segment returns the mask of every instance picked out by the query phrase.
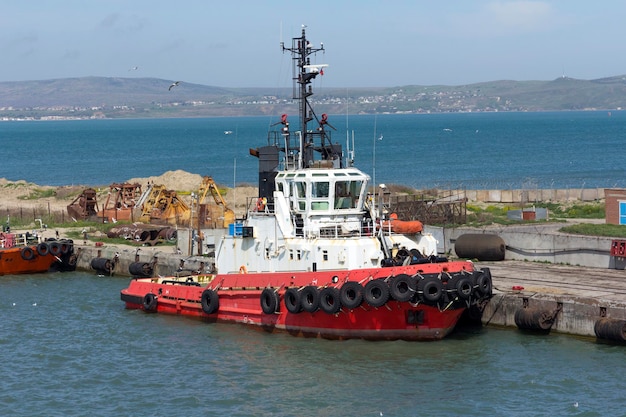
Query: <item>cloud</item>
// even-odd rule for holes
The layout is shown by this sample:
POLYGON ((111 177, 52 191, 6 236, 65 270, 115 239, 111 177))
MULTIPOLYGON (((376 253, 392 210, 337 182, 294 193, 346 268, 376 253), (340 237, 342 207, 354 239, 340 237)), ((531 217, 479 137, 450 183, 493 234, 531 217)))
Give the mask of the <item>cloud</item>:
POLYGON ((101 20, 99 24, 99 27, 106 28, 113 28, 119 20, 120 18, 120 14, 118 13, 111 13, 101 20))
POLYGON ((116 30, 125 33, 141 31, 145 25, 145 19, 135 14, 128 16, 115 12, 107 15, 99 22, 98 27, 107 30, 116 30))
POLYGON ((31 47, 35 44, 38 43, 39 39, 38 35, 34 33, 29 33, 10 38, 4 42, 4 46, 8 48, 16 48, 31 47))
POLYGON ((23 58, 34 54, 39 43, 39 36, 35 33, 28 33, 5 39, 4 41, 0 43, 0 47, 15 56, 23 58))
POLYGON ((75 49, 70 49, 65 51, 61 58, 64 60, 74 60, 79 59, 82 55, 80 51, 75 49))
POLYGON ((552 20, 553 12, 551 5, 545 2, 537 1, 497 1, 488 4, 483 12, 488 21, 494 26, 514 32, 540 29, 548 26, 552 20))

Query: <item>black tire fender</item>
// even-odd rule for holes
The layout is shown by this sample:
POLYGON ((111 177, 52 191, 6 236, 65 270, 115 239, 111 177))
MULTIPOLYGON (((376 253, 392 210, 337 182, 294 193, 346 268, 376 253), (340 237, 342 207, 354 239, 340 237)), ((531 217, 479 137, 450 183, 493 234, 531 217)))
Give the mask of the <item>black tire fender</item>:
POLYGON ((216 291, 209 289, 207 289, 202 292, 201 299, 201 306, 204 313, 209 315, 214 313, 218 310, 219 306, 219 297, 216 291))
POLYGON ((471 295, 473 288, 472 281, 467 277, 461 276, 456 282, 455 288, 458 297, 465 300, 469 299, 471 295))
POLYGON ((485 268, 479 273, 474 276, 475 280, 474 284, 476 288, 477 292, 478 292, 483 296, 492 296, 492 280, 489 268, 485 268))
POLYGON ((38 244, 36 248, 37 252, 40 256, 44 256, 48 255, 49 251, 49 247, 48 246, 45 242, 42 242, 38 244))
POLYGON ((318 291, 317 287, 313 286, 305 286, 300 293, 302 305, 303 310, 310 313, 313 313, 318 310, 320 301, 319 291, 318 291))
POLYGON ((412 276, 405 274, 400 274, 391 278, 389 283, 390 293, 391 297, 396 300, 401 302, 405 302, 409 301, 416 291, 416 280, 412 276))
POLYGON ((31 247, 25 247, 21 249, 20 253, 21 257, 25 260, 31 260, 34 258, 35 254, 35 253, 31 247))
POLYGON ((49 250, 52 255, 57 256, 61 254, 62 253, 62 249, 60 243, 55 241, 49 243, 49 250))
POLYGON ((158 303, 156 295, 152 293, 148 293, 144 296, 143 301, 143 307, 144 311, 149 312, 156 312, 158 303))
POLYGON ((390 294, 389 287, 384 280, 380 279, 376 279, 368 282, 364 289, 364 297, 368 304, 373 307, 380 307, 384 305, 389 299, 390 294))
POLYGON ((418 283, 418 293, 421 293, 422 297, 424 301, 433 303, 438 302, 441 298, 443 294, 443 283, 437 278, 432 276, 425 278, 418 283))
POLYGON ((340 292, 337 288, 331 287, 326 287, 320 291, 320 309, 325 312, 329 314, 336 314, 341 308, 340 292))
POLYGON ((291 313, 296 314, 302 312, 302 306, 301 295, 297 288, 290 288, 285 291, 284 297, 284 303, 287 310, 291 313))
POLYGON ((358 307, 362 304, 363 298, 364 289, 362 285, 357 282, 351 281, 344 283, 340 290, 340 298, 341 304, 345 307, 349 309, 354 309, 358 307))
POLYGON ((262 310, 266 314, 273 314, 279 311, 279 303, 280 299, 277 290, 273 288, 265 288, 262 292, 260 298, 260 302, 262 310))
POLYGON ((71 245, 68 242, 64 241, 60 243, 61 254, 65 255, 69 253, 71 245))

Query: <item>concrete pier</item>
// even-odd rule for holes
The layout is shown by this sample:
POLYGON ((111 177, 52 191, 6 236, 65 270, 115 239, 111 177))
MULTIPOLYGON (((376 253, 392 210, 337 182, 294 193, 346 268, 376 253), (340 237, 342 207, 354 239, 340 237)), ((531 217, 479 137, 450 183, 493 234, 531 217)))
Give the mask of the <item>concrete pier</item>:
POLYGON ((154 276, 170 276, 180 273, 198 272, 209 273, 214 261, 212 257, 196 256, 187 256, 176 253, 175 248, 170 246, 160 247, 136 247, 125 245, 105 245, 98 247, 92 244, 84 245, 75 243, 75 250, 78 254, 77 269, 96 272, 90 265, 93 258, 106 258, 115 263, 110 275, 130 277, 129 267, 132 262, 139 262, 150 263, 154 265, 154 276))
POLYGON ((514 317, 517 310, 527 308, 555 314, 551 331, 575 335, 595 337, 594 326, 599 319, 606 318, 626 320, 626 270, 583 267, 568 265, 518 261, 504 261, 500 262, 477 262, 478 267, 490 267, 494 288, 494 295, 485 308, 482 319, 484 325, 516 326, 514 317))

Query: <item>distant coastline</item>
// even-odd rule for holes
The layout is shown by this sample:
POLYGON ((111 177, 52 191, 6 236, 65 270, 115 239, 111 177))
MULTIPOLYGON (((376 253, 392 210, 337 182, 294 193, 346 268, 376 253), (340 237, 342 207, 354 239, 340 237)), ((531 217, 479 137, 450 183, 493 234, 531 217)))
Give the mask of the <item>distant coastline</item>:
MULTIPOLYGON (((0 82, 0 121, 47 120, 80 120, 91 119, 221 117, 273 115, 296 111, 291 88, 223 88, 182 82, 174 91, 168 91, 171 80, 147 78, 82 77, 78 78, 16 82, 0 82)), ((549 81, 495 81, 455 86, 423 86, 417 85, 371 88, 326 88, 316 95, 317 106, 329 114, 400 114, 565 111, 603 110, 618 111, 626 108, 626 76, 615 76, 593 80, 584 80, 562 77, 549 81)))

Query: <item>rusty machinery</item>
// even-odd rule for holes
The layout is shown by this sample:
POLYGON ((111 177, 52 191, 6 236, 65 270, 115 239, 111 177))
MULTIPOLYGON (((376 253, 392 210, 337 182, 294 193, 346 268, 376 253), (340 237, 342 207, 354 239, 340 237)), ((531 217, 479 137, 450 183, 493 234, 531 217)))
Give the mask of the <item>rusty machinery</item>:
POLYGON ((67 209, 69 216, 76 220, 85 220, 89 218, 95 218, 98 214, 97 193, 95 189, 91 188, 88 188, 83 190, 81 194, 70 204, 67 207, 67 209))
POLYGON ((191 210, 183 200, 179 198, 176 192, 171 190, 167 190, 164 185, 154 185, 153 183, 139 199, 141 210, 139 221, 146 223, 180 225, 188 225, 191 217, 191 210))
POLYGON ((116 222, 116 221, 127 220, 133 221, 133 210, 136 206, 139 199, 142 193, 140 184, 136 183, 132 184, 128 183, 111 183, 107 199, 102 211, 98 213, 98 216, 104 220, 116 222))
POLYGON ((198 207, 197 218, 194 225, 199 229, 206 228, 226 228, 229 224, 234 223, 235 215, 233 211, 228 207, 217 186, 213 179, 208 176, 204 176, 198 191, 198 207), (216 205, 205 204, 205 199, 209 192, 212 196, 216 205))

